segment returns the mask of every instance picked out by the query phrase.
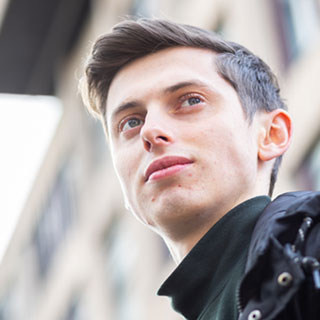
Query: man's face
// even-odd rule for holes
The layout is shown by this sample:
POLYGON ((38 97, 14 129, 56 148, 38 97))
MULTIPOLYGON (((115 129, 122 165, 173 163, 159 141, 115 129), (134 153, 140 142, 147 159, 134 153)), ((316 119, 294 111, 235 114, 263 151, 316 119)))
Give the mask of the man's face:
POLYGON ((129 206, 140 220, 164 234, 169 233, 171 225, 180 226, 182 233, 196 224, 202 225, 215 222, 232 207, 256 194, 257 166, 257 127, 254 120, 250 126, 247 121, 235 90, 216 71, 214 59, 216 55, 209 50, 190 48, 171 48, 144 57, 133 62, 119 71, 111 85, 107 102, 107 123, 113 161, 129 206))

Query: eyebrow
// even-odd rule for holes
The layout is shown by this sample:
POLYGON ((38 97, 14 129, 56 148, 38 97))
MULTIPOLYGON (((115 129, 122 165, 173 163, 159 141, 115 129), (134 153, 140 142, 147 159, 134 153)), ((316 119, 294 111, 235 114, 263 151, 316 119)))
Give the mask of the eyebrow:
POLYGON ((205 83, 198 80, 190 80, 192 81, 188 81, 180 82, 164 89, 163 92, 166 93, 172 93, 179 90, 180 89, 190 86, 198 86, 203 87, 207 87, 209 86, 205 83))
POLYGON ((139 101, 135 100, 129 102, 121 104, 114 110, 111 116, 111 122, 113 122, 117 115, 129 109, 132 109, 142 104, 139 101))
MULTIPOLYGON (((173 85, 166 88, 162 91, 164 94, 169 93, 173 93, 181 89, 186 87, 193 86, 207 87, 209 86, 205 83, 201 81, 197 80, 193 80, 189 81, 184 81, 173 85)), ((111 116, 111 122, 113 122, 116 117, 121 113, 127 110, 135 108, 141 105, 143 103, 138 100, 133 100, 119 105, 113 112, 111 116)))

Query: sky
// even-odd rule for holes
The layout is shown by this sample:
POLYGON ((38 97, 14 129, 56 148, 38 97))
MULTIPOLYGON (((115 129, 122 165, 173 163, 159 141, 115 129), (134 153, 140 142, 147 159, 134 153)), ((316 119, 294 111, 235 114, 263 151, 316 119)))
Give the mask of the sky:
POLYGON ((0 261, 2 260, 22 210, 35 178, 54 135, 62 114, 62 107, 60 102, 57 98, 45 96, 32 96, 20 95, 0 94, 0 146, 1 150, 0 159, 0 261))

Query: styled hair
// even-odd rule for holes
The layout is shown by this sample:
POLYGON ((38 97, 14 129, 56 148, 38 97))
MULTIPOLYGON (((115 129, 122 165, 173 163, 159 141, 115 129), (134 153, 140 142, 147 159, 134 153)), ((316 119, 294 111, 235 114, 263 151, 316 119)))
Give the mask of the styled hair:
MULTIPOLYGON (((101 119, 105 126, 106 104, 109 88, 114 77, 124 66, 137 59, 167 48, 178 47, 187 47, 207 49, 217 54, 215 61, 217 72, 227 81, 231 84, 237 93, 247 119, 250 123, 258 110, 270 112, 278 108, 287 109, 280 96, 280 90, 276 77, 267 64, 244 47, 236 43, 224 40, 215 33, 196 27, 159 19, 150 19, 144 18, 136 21, 132 20, 126 20, 114 26, 111 32, 100 37, 95 43, 85 69, 85 75, 80 82, 80 86, 83 99, 89 111, 101 119)), ((269 193, 271 197, 282 157, 276 159, 271 172, 269 193)))

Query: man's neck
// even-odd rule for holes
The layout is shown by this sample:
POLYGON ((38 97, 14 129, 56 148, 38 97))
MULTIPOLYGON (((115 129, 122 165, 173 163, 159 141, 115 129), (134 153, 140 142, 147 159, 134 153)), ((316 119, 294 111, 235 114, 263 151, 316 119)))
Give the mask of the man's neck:
POLYGON ((183 234, 178 237, 172 238, 174 237, 163 237, 164 240, 176 264, 179 264, 184 258, 199 241, 211 228, 224 214, 220 215, 212 215, 210 219, 203 220, 201 224, 198 222, 202 219, 198 218, 196 223, 194 223, 194 228, 189 230, 183 234))
POLYGON ((207 229, 201 229, 203 230, 187 235, 189 236, 184 239, 184 241, 172 241, 172 240, 168 238, 164 239, 165 242, 169 250, 172 257, 176 264, 179 264, 191 250, 198 242, 207 232, 212 226, 211 225, 206 228, 207 229))
POLYGON ((214 213, 212 212, 203 213, 198 215, 192 215, 195 217, 194 221, 184 221, 176 224, 179 226, 179 230, 170 230, 170 232, 166 232, 165 237, 162 233, 162 236, 176 264, 179 264, 184 258, 206 233, 227 213, 235 207, 241 203, 258 195, 252 195, 254 196, 243 199, 238 199, 233 205, 229 206, 224 206, 220 211, 214 210, 214 213), (180 228, 182 224, 185 228, 180 228))

